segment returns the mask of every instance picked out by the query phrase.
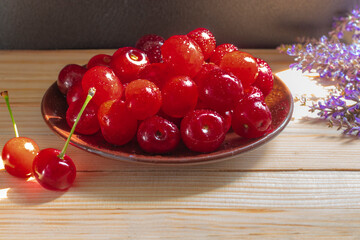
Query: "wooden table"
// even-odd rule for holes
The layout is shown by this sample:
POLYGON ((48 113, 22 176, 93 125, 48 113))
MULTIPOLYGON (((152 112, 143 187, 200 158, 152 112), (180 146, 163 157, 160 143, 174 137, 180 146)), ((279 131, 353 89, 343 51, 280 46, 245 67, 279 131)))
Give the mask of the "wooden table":
MULTIPOLYGON (((360 140, 353 137, 345 137, 308 112, 307 108, 296 102, 293 119, 282 133, 269 143, 255 150, 243 154, 232 160, 204 165, 173 167, 132 164, 100 157, 70 146, 67 152, 75 161, 79 173, 74 186, 68 192, 54 192, 43 189, 33 180, 26 181, 10 176, 0 165, 0 239, 232 239, 360 239, 360 140)), ((53 147, 61 148, 65 142, 47 128, 40 114, 40 102, 45 91, 57 78, 59 70, 67 63, 85 64, 90 57, 98 53, 113 53, 113 50, 69 50, 65 51, 0 51, 0 90, 8 90, 15 118, 21 135, 33 138, 41 148, 53 147)), ((292 59, 273 50, 247 50, 251 53, 268 61, 275 72, 289 87, 295 98, 305 94, 310 97, 314 94, 324 94, 324 88, 309 77, 287 69, 292 59)), ((13 137, 13 130, 5 104, 1 99, 0 104, 0 146, 13 137)))

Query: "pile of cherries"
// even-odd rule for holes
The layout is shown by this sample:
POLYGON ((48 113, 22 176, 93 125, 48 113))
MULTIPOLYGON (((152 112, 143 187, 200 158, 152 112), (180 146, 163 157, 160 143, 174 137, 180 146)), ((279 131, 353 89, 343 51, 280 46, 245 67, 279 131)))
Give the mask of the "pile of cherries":
POLYGON ((85 66, 73 64, 66 65, 60 72, 57 83, 59 90, 65 95, 69 106, 66 115, 67 125, 72 126, 90 88, 96 88, 96 94, 87 107, 75 131, 85 135, 91 135, 100 131, 107 142, 118 146, 126 144, 135 138, 142 149, 146 152, 155 154, 170 153, 182 141, 190 150, 198 152, 213 152, 223 143, 227 132, 231 129, 243 138, 257 138, 267 134, 271 125, 271 113, 264 100, 273 88, 273 74, 268 64, 264 61, 240 50, 233 44, 216 45, 215 37, 208 29, 198 28, 185 35, 174 35, 166 40, 162 37, 154 34, 145 35, 138 40, 135 47, 124 47, 117 50, 113 55, 101 54, 92 57, 85 66))

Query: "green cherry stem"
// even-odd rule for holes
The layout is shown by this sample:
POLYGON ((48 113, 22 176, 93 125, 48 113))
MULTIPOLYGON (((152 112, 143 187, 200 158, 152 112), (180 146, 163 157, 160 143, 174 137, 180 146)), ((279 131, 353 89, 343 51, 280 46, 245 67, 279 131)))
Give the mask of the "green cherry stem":
POLYGON ((18 129, 17 128, 12 112, 10 105, 8 93, 8 91, 4 91, 0 93, 0 95, 4 97, 6 104, 8 108, 9 113, 11 118, 16 137, 19 137, 18 129))
POLYGON ((65 153, 70 142, 72 136, 75 130, 76 126, 80 119, 82 114, 84 111, 87 105, 95 94, 96 90, 95 88, 90 88, 88 92, 88 94, 82 107, 78 115, 70 132, 66 142, 61 152, 58 156, 61 159, 63 159, 65 155, 65 153))

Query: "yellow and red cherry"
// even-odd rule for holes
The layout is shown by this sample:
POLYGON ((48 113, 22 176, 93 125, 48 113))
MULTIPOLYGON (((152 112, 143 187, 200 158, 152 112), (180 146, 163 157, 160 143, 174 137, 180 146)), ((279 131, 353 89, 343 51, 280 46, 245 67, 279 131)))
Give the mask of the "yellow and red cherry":
POLYGON ((15 133, 15 137, 6 142, 2 150, 2 157, 4 164, 5 170, 10 174, 17 177, 26 178, 30 177, 32 173, 32 168, 33 160, 36 155, 39 151, 39 148, 35 141, 29 138, 25 137, 20 137, 18 133, 17 127, 11 110, 9 101, 8 92, 4 91, 5 92, 1 92, 1 96, 3 96, 6 102, 10 115, 13 125, 15 133))
POLYGON ((90 88, 89 92, 83 105, 72 128, 65 144, 61 151, 57 149, 51 148, 47 148, 40 151, 35 157, 33 163, 33 174, 35 178, 39 183, 43 187, 50 190, 57 190, 62 191, 66 190, 72 186, 75 180, 76 176, 76 167, 72 159, 67 155, 65 153, 70 142, 71 137, 75 130, 76 126, 80 119, 82 114, 90 100, 91 100, 95 93, 95 88, 90 88))

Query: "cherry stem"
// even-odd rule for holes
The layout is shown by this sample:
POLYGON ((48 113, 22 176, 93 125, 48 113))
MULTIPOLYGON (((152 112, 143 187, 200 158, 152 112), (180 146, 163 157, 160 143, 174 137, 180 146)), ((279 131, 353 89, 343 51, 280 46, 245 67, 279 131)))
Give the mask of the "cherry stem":
POLYGON ((8 108, 8 109, 12 122, 16 138, 17 137, 19 137, 18 129, 17 128, 12 112, 10 105, 8 93, 8 91, 4 91, 0 93, 0 95, 4 97, 6 104, 8 108))
POLYGON ((84 111, 87 105, 95 94, 96 90, 95 88, 90 88, 88 92, 88 94, 82 107, 78 114, 78 115, 76 119, 65 144, 61 152, 58 156, 61 159, 63 159, 65 155, 65 153, 70 142, 72 136, 75 130, 76 126, 80 119, 82 114, 84 111))

